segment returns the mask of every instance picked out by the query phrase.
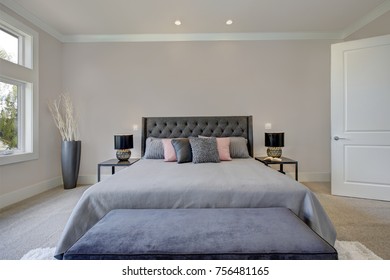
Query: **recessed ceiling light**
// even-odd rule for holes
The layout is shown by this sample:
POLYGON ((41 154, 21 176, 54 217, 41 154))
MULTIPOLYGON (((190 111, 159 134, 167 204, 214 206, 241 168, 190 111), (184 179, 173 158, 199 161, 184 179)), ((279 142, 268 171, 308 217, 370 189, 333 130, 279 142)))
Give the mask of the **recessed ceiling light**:
POLYGON ((234 22, 233 21, 229 19, 229 20, 226 21, 226 25, 230 25, 234 22))
POLYGON ((181 25, 181 21, 179 20, 177 20, 173 23, 176 23, 174 24, 178 26, 181 25))

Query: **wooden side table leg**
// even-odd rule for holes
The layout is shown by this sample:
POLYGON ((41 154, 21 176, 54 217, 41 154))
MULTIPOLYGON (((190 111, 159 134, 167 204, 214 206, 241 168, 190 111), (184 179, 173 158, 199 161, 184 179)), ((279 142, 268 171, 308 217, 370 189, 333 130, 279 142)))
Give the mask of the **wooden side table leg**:
POLYGON ((115 166, 112 166, 112 174, 115 174, 115 166))
POLYGON ((297 182, 298 180, 298 162, 296 162, 295 167, 295 178, 297 182))
POLYGON ((98 165, 98 182, 100 182, 100 176, 101 178, 100 171, 100 165, 98 165))

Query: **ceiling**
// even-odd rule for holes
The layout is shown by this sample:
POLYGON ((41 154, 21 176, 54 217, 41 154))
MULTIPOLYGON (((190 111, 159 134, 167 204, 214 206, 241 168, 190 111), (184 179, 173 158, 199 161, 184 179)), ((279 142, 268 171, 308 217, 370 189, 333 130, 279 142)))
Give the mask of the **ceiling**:
POLYGON ((167 39, 180 37, 184 39, 197 38, 253 39, 300 36, 301 37, 342 39, 384 13, 390 10, 390 0, 385 0, 0 0, 6 6, 29 20, 62 41, 115 40, 123 40, 155 38, 167 39), (179 20, 183 23, 179 26, 174 25, 174 20, 179 20), (229 18, 234 23, 230 25, 225 24, 229 18))

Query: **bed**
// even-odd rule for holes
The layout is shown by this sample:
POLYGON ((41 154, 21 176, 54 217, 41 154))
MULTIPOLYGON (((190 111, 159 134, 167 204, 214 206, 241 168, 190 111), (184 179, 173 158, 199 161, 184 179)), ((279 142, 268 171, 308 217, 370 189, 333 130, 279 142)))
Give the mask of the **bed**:
POLYGON ((57 246, 55 255, 56 259, 62 259, 64 253, 94 225, 109 212, 114 209, 159 209, 182 208, 259 208, 282 207, 288 208, 331 245, 335 243, 336 233, 331 222, 320 203, 312 192, 302 184, 264 165, 253 158, 253 141, 252 116, 214 116, 212 117, 181 117, 143 118, 143 122, 141 145, 142 159, 136 163, 112 176, 92 186, 86 190, 75 207, 65 227, 57 246), (150 140, 172 139, 190 139, 201 138, 210 139, 227 138, 232 139, 230 144, 231 151, 235 151, 236 155, 230 160, 217 163, 207 162, 199 164, 187 163, 167 162, 160 158, 150 158, 150 140), (241 154, 243 138, 247 152, 247 156, 241 154), (239 148, 231 146, 238 139, 241 143, 239 148))

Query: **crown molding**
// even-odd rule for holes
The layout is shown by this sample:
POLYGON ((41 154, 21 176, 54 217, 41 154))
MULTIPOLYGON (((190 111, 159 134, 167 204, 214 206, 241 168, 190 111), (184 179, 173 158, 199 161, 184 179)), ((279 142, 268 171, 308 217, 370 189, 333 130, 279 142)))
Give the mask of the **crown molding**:
POLYGON ((368 24, 381 16, 389 11, 390 11, 390 0, 387 0, 366 15, 350 26, 341 32, 341 36, 343 40, 355 32, 359 30, 368 24))
POLYGON ((68 43, 80 43, 103 42, 163 42, 186 41, 250 41, 273 40, 318 40, 325 39, 338 40, 342 39, 340 33, 179 33, 175 34, 119 34, 101 35, 103 34, 95 35, 81 35, 63 36, 63 42, 68 43))

